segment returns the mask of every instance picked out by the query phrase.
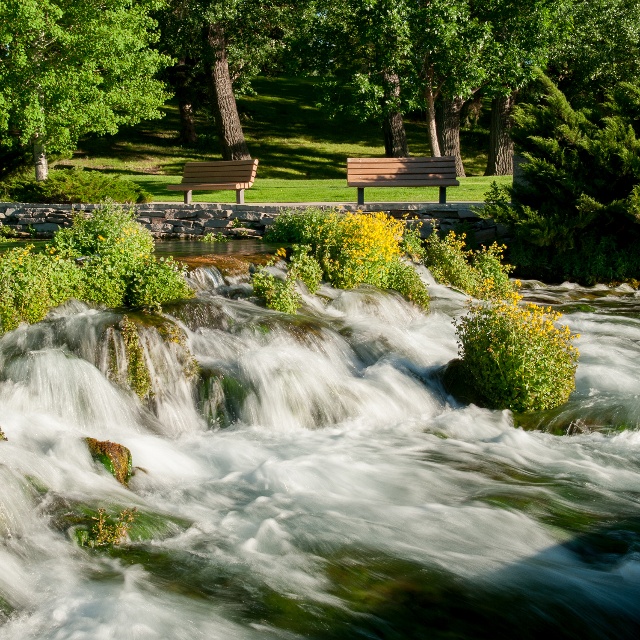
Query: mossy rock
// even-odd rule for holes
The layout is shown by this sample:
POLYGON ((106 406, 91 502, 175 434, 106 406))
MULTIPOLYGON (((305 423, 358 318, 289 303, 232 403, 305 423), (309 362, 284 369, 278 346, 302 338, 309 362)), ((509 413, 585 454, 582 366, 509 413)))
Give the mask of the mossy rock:
POLYGON ((186 519, 162 513, 147 510, 139 507, 132 509, 130 505, 114 504, 103 504, 91 502, 84 502, 71 499, 66 496, 51 494, 46 504, 42 507, 44 512, 51 516, 51 525, 56 529, 63 532, 67 532, 71 539, 81 543, 83 538, 87 537, 95 525, 100 509, 103 507, 109 519, 115 519, 126 510, 135 513, 128 527, 128 538, 133 543, 142 543, 152 540, 161 540, 177 535, 190 527, 193 523, 186 519))
POLYGON ((472 382, 473 378, 462 360, 458 359, 454 359, 446 365, 442 374, 442 381, 446 391, 458 401, 467 404, 474 404, 481 407, 486 407, 486 401, 480 393, 476 389, 472 382))
POLYGON ((130 450, 122 445, 108 441, 99 441, 93 438, 86 438, 87 445, 93 459, 99 461, 122 485, 127 486, 132 474, 132 459, 130 450))

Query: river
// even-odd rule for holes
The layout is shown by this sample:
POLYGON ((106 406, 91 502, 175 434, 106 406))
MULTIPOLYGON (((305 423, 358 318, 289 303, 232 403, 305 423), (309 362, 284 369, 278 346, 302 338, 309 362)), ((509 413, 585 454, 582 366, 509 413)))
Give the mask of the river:
POLYGON ((525 298, 564 310, 563 321, 580 334, 576 390, 567 404, 554 411, 521 417, 457 403, 441 386, 442 367, 458 354, 452 318, 465 311, 465 296, 434 283, 426 270, 433 306, 426 315, 397 296, 370 288, 343 292, 324 285, 295 318, 268 311, 247 300, 248 285, 240 281, 226 284, 213 268, 193 272, 198 298, 166 309, 168 320, 180 329, 184 341, 167 341, 154 323, 138 318, 140 340, 153 385, 153 396, 143 402, 116 380, 123 365, 114 330, 123 314, 69 302, 36 326, 23 326, 0 339, 0 427, 8 440, 0 442, 0 639, 137 639, 362 638, 637 638, 640 625, 640 295, 629 288, 554 286, 525 282, 525 298), (78 546, 73 533, 80 514, 102 507, 113 512, 136 507, 139 519, 129 542, 106 550, 78 546), (135 472, 127 489, 91 459, 83 438, 117 441, 131 450, 135 472), (199 375, 189 377, 185 364, 189 351, 198 363, 199 375))

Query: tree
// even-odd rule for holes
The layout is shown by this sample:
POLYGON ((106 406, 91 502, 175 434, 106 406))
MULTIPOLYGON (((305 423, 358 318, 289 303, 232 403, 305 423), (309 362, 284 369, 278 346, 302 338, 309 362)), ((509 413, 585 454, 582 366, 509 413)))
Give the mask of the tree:
POLYGON ((601 102, 587 109, 575 109, 551 81, 541 74, 536 86, 540 96, 531 102, 518 105, 514 111, 513 137, 527 161, 522 166, 524 180, 507 190, 513 205, 507 205, 509 198, 494 193, 486 213, 511 225, 522 251, 515 263, 537 269, 526 275, 556 279, 570 278, 591 284, 596 281, 609 281, 640 277, 640 86, 622 82, 609 89, 601 102))
POLYGON ((47 153, 69 153, 75 149, 79 137, 87 133, 115 133, 120 125, 133 124, 143 119, 161 117, 160 107, 168 96, 162 83, 155 79, 155 73, 170 60, 147 47, 154 38, 155 23, 149 16, 149 11, 159 4, 156 0, 5 0, 0 7, 0 85, 2 89, 0 100, 0 134, 3 145, 32 147, 37 180, 45 180, 48 174, 47 153))
POLYGON ((588 106, 603 100, 605 93, 618 82, 640 83, 640 4, 635 0, 573 0, 566 11, 570 27, 562 44, 553 54, 549 67, 549 75, 557 80, 559 87, 574 104, 588 106))
POLYGON ((306 21, 298 31, 296 46, 303 68, 321 78, 322 103, 333 116, 348 115, 362 121, 378 122, 382 130, 386 157, 406 157, 409 153, 402 115, 409 105, 402 85, 407 76, 410 63, 410 19, 412 2, 405 0, 316 0, 306 13, 306 21))
POLYGON ((482 86, 486 73, 481 61, 484 50, 489 42, 488 27, 472 15, 470 0, 418 0, 412 24, 412 33, 415 82, 416 90, 422 99, 427 115, 429 137, 433 156, 451 155, 456 158, 457 175, 465 176, 461 157, 459 140, 460 114, 465 102, 482 86), (436 113, 436 105, 440 101, 439 118, 436 113))
POLYGON ((567 22, 567 6, 572 0, 534 0, 524 3, 514 0, 484 0, 473 2, 473 14, 490 28, 491 46, 485 47, 483 62, 487 80, 483 88, 484 95, 490 98, 492 111, 488 164, 485 175, 509 175, 513 173, 513 145, 510 135, 512 109, 515 103, 516 94, 535 77, 536 69, 545 66, 554 50, 564 38, 567 22))
POLYGON ((236 94, 250 91, 250 82, 272 60, 278 57, 285 46, 284 36, 305 3, 296 3, 289 0, 278 1, 240 0, 168 0, 168 5, 157 15, 163 31, 159 49, 179 60, 170 78, 177 95, 183 120, 183 128, 190 128, 194 124, 189 119, 194 110, 205 108, 204 99, 213 114, 224 160, 249 159, 250 155, 236 103, 236 94), (202 82, 206 77, 207 91, 202 90, 202 82), (195 97, 198 104, 192 104, 195 97))

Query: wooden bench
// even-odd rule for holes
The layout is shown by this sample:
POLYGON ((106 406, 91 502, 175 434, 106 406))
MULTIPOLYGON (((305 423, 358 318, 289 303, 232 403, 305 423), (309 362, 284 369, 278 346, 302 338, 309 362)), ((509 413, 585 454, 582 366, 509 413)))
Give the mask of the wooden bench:
POLYGON ((192 190, 236 190, 236 204, 244 204, 244 190, 251 187, 255 179, 258 162, 257 158, 247 160, 196 162, 187 162, 184 167, 182 183, 173 185, 167 185, 168 190, 184 191, 184 203, 191 204, 192 190))
POLYGON ((347 180, 348 186, 357 187, 357 204, 364 205, 364 187, 398 187, 439 186, 439 203, 446 204, 446 188, 450 186, 459 186, 459 182, 456 178, 455 157, 440 157, 382 158, 347 158, 347 180))

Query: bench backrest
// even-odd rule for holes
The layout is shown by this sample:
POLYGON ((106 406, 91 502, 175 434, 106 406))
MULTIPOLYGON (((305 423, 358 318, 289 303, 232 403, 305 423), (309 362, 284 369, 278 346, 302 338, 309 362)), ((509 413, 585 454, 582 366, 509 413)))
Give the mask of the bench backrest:
POLYGON ((455 158, 451 156, 439 157, 383 158, 347 158, 347 181, 349 186, 361 187, 391 184, 395 186, 459 186, 456 176, 455 158))
POLYGON ((245 183, 251 186, 255 180, 257 169, 258 159, 250 159, 248 160, 222 161, 198 162, 187 162, 184 167, 182 180, 182 184, 202 184, 245 183))

